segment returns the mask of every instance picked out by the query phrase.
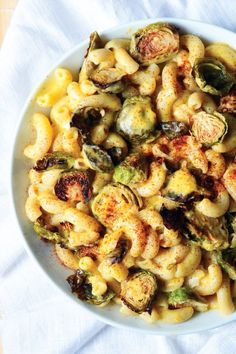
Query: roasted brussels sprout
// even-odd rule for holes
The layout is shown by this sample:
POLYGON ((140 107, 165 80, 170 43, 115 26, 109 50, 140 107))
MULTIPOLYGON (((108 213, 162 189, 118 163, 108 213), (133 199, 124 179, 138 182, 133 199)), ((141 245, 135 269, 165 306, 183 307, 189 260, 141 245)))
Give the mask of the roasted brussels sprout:
POLYGON ((220 105, 218 109, 221 112, 226 113, 224 112, 231 113, 236 113, 236 87, 233 87, 233 88, 227 95, 222 97, 220 100, 220 105))
POLYGON ((189 196, 197 192, 197 185, 195 177, 186 169, 180 169, 171 174, 171 175, 168 181, 168 183, 165 189, 164 190, 164 195, 167 197, 176 201, 182 201, 187 200, 189 196))
POLYGON ((140 182, 147 179, 148 166, 147 162, 143 156, 138 154, 132 154, 128 156, 127 155, 126 159, 117 166, 115 168, 113 176, 113 181, 121 183, 127 185, 131 183, 135 183, 140 182))
POLYGON ((191 129, 193 134, 199 142, 206 146, 210 146, 214 144, 222 142, 228 130, 228 126, 224 115, 217 112, 210 114, 203 111, 196 113, 193 117, 193 124, 191 129))
POLYGON ((213 254, 213 258, 221 267, 228 275, 230 279, 235 280, 236 280, 236 249, 234 248, 229 248, 231 249, 226 249, 222 251, 214 251, 213 254))
POLYGON ((228 232, 225 217, 220 217, 216 218, 208 217, 196 211, 187 211, 185 214, 185 226, 182 231, 185 237, 202 248, 208 251, 219 250, 225 249, 229 246, 228 237, 228 232))
POLYGON ((53 153, 48 153, 41 159, 37 161, 34 167, 34 170, 38 171, 42 171, 54 169, 70 169, 73 167, 75 160, 73 157, 66 153, 59 152, 55 152, 53 153))
POLYGON ((131 39, 130 50, 131 55, 141 64, 146 65, 153 63, 161 63, 171 59, 177 54, 179 47, 179 34, 176 28, 172 25, 165 23, 154 23, 140 29, 133 34, 131 39))
POLYGON ((98 146, 97 145, 83 144, 82 153, 86 162, 87 162, 91 169, 101 172, 109 172, 113 170, 114 166, 111 158, 109 154, 104 150, 98 146))
POLYGON ((133 208, 138 208, 139 204, 138 200, 136 196, 131 189, 119 183, 114 184, 110 184, 106 185, 94 199, 91 206, 94 215, 103 225, 107 227, 111 227, 118 217, 122 216, 133 208))
POLYGON ((84 143, 85 142, 90 141, 90 131, 92 127, 99 123, 101 116, 100 110, 89 107, 85 107, 87 108, 80 109, 73 114, 71 121, 70 126, 73 127, 77 128, 84 143))
POLYGON ((129 276, 127 280, 123 281, 121 284, 121 291, 120 296, 123 303, 129 308, 133 311, 137 313, 141 313, 146 312, 151 313, 154 300, 158 289, 156 276, 149 271, 143 270, 138 268, 134 273, 129 276))
POLYGON ((160 129, 169 137, 167 138, 173 139, 180 136, 185 135, 188 133, 189 129, 187 125, 185 123, 176 121, 171 121, 167 122, 164 122, 160 123, 160 129))
POLYGON ((91 304, 96 305, 107 304, 114 298, 115 294, 114 292, 109 289, 107 290, 105 294, 100 296, 96 296, 92 294, 92 286, 90 282, 89 281, 89 273, 78 269, 75 273, 67 278, 67 282, 68 282, 71 288, 71 291, 76 294, 78 298, 91 304))
POLYGON ((227 71, 224 65, 216 59, 211 57, 197 59, 194 66, 193 71, 194 76, 197 84, 202 91, 209 93, 213 95, 222 96, 228 93, 232 86, 234 85, 235 81, 234 77, 229 73, 227 71))
POLYGON ((95 70, 90 73, 89 78, 98 89, 103 92, 112 93, 116 94, 121 92, 125 89, 125 84, 122 80, 122 76, 123 78, 125 74, 124 71, 118 68, 108 68, 100 70, 95 70))
POLYGON ((117 119, 116 126, 118 132, 131 142, 136 143, 143 141, 149 137, 154 130, 156 125, 156 115, 152 109, 151 105, 151 101, 149 97, 135 96, 125 100, 121 111, 117 119))
POLYGON ((181 287, 169 293, 168 294, 168 303, 171 307, 178 308, 184 307, 187 306, 192 306, 196 311, 203 312, 208 310, 208 305, 201 297, 197 298, 191 291, 184 287, 181 287))
POLYGON ((56 196, 60 199, 64 201, 78 202, 80 201, 84 202, 88 202, 92 195, 89 178, 88 174, 86 172, 75 170, 71 171, 62 173, 54 188, 56 196))
POLYGON ((106 256, 108 263, 113 264, 117 263, 121 263, 127 253, 129 249, 129 241, 125 239, 120 239, 117 244, 115 249, 106 256))
POLYGON ((42 238, 54 243, 64 244, 65 241, 66 243, 66 238, 62 235, 59 232, 58 228, 54 227, 50 225, 46 225, 44 222, 43 218, 39 217, 37 220, 34 224, 34 231, 42 238))

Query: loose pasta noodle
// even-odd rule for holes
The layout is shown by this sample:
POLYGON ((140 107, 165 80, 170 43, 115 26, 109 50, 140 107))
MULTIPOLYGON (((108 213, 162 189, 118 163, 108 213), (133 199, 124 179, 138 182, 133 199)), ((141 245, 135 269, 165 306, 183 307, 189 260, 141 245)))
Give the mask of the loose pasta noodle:
POLYGON ((58 100, 66 94, 67 87, 72 81, 72 75, 70 71, 66 69, 62 68, 57 68, 53 73, 51 77, 44 83, 36 97, 36 101, 40 106, 45 107, 50 107, 54 105, 58 100))

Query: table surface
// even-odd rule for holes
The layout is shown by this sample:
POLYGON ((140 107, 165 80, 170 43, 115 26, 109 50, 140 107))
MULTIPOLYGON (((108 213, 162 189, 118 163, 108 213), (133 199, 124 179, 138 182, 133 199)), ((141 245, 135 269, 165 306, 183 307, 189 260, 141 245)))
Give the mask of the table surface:
POLYGON ((15 8, 17 4, 18 0, 0 0, 0 47, 1 45, 8 26, 10 22, 11 17, 15 8))
MULTIPOLYGON (((10 22, 11 17, 15 8, 17 4, 18 0, 0 0, 0 47, 1 45, 4 37, 8 26, 10 22)), ((3 348, 2 350, 1 340, 0 342, 0 354, 3 354, 3 348)))

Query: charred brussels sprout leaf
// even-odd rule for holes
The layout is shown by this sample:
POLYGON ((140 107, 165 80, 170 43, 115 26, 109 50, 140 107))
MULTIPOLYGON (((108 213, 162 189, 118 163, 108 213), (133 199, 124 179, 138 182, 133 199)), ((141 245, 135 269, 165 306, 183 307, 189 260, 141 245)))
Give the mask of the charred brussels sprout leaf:
POLYGON ((232 87, 234 88, 227 94, 229 95, 223 96, 220 100, 220 105, 218 109, 220 112, 227 113, 236 113, 236 87, 232 87))
POLYGON ((155 129, 156 121, 156 115, 152 109, 151 105, 151 101, 149 97, 135 96, 125 100, 121 111, 117 119, 116 126, 118 132, 131 142, 135 144, 143 141, 147 139, 155 129))
POLYGON ((92 294, 92 286, 90 282, 89 283, 89 278, 90 274, 87 272, 83 271, 79 269, 72 275, 67 278, 67 282, 68 282, 71 288, 71 291, 76 294, 78 298, 91 304, 96 305, 107 304, 114 298, 115 294, 114 292, 109 289, 107 290, 105 294, 100 296, 96 296, 92 294))
POLYGON ((236 249, 232 248, 234 249, 228 249, 221 251, 214 251, 213 254, 213 260, 215 260, 228 275, 230 279, 235 280, 236 280, 236 249))
POLYGON ((169 121, 171 122, 164 122, 160 124, 160 127, 163 132, 169 137, 167 138, 173 139, 180 136, 185 135, 188 133, 189 129, 187 125, 185 123, 181 122, 173 121, 169 121))
POLYGON ((194 76, 197 84, 202 91, 209 93, 213 95, 222 96, 228 93, 232 86, 234 85, 235 81, 234 77, 229 73, 227 71, 224 65, 219 61, 211 57, 205 58, 197 59, 194 66, 193 71, 194 76))
POLYGON ((55 193, 58 198, 64 201, 68 201, 77 202, 81 201, 84 202, 88 202, 92 195, 89 178, 87 173, 82 171, 72 170, 74 171, 65 172, 61 175, 55 186, 55 193))
POLYGON ((219 250, 225 249, 229 246, 228 237, 228 232, 226 224, 226 220, 224 217, 214 218, 208 217, 196 211, 189 211, 185 213, 186 220, 185 218, 185 226, 183 230, 183 233, 187 239, 198 245, 202 248, 208 251, 219 250))
POLYGON ((94 50, 95 49, 100 48, 102 47, 102 43, 101 39, 99 35, 96 31, 95 31, 90 34, 90 40, 89 45, 87 49, 87 51, 85 55, 85 57, 86 59, 90 51, 94 50))
POLYGON ((109 154, 104 150, 98 146, 97 145, 83 144, 82 152, 84 157, 91 169, 101 172, 110 172, 113 170, 114 166, 111 158, 109 154))
POLYGON ((127 253, 129 248, 129 244, 128 240, 122 239, 120 239, 117 244, 116 248, 105 257, 110 264, 121 263, 127 253))
POLYGON ((158 286, 157 285, 157 280, 154 274, 148 271, 139 269, 129 276, 127 280, 121 283, 121 291, 120 296, 123 303, 129 308, 133 311, 137 313, 141 313, 146 312, 151 313, 153 304, 157 291, 158 286))
POLYGON ((113 181, 121 183, 127 185, 130 183, 136 183, 141 181, 146 180, 148 171, 147 168, 148 167, 147 162, 143 156, 138 154, 132 154, 128 156, 127 156, 125 160, 115 168, 113 176, 113 181))
POLYGON ((37 161, 34 167, 35 171, 42 171, 54 169, 70 169, 73 167, 75 159, 71 156, 68 154, 60 152, 56 152, 52 153, 48 153, 41 159, 37 161))
POLYGON ((154 23, 140 29, 133 34, 131 39, 130 50, 131 55, 141 64, 146 65, 153 63, 161 63, 171 59, 177 54, 179 47, 179 34, 176 28, 172 25, 165 23, 154 23))
POLYGON ((168 293, 168 304, 173 307, 176 308, 180 308, 186 306, 192 306, 196 311, 203 312, 208 310, 208 306, 206 302, 203 301, 205 300, 199 297, 198 299, 188 288, 182 287, 168 293))
POLYGON ((224 138, 228 131, 228 126, 225 117, 221 114, 217 112, 210 114, 203 111, 202 112, 196 113, 193 117, 193 124, 191 129, 193 134, 199 142, 206 146, 210 146, 214 144, 222 142, 224 138))
POLYGON ((45 225, 43 220, 44 219, 40 218, 34 223, 34 231, 41 237, 51 242, 56 243, 62 243, 62 244, 67 240, 61 235, 60 235, 57 228, 50 225, 45 225))
POLYGON ((183 226, 184 221, 184 217, 183 210, 180 208, 171 209, 171 210, 168 209, 164 206, 162 206, 160 210, 160 213, 163 219, 163 222, 166 228, 176 230, 181 230, 183 226))

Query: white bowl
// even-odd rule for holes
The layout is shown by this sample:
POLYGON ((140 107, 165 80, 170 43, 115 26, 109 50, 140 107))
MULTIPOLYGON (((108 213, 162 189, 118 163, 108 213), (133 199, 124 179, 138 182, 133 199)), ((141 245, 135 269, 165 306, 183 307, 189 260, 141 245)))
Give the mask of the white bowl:
MULTIPOLYGON (((21 236, 27 251, 34 259, 54 285, 75 302, 75 306, 81 306, 97 316, 97 318, 113 326, 130 328, 144 332, 148 334, 171 335, 188 334, 214 328, 230 322, 236 319, 236 312, 228 316, 222 317, 215 311, 197 314, 192 318, 186 322, 176 325, 168 325, 157 322, 151 325, 145 321, 136 317, 130 317, 124 316, 119 313, 119 307, 114 305, 103 308, 99 308, 88 304, 79 300, 72 294, 66 281, 66 277, 73 272, 63 267, 53 255, 51 246, 42 241, 34 234, 32 223, 28 221, 25 212, 24 205, 27 194, 27 187, 29 182, 27 174, 31 164, 23 155, 23 149, 32 139, 32 131, 30 120, 33 112, 42 110, 34 104, 34 98, 38 87, 30 96, 23 108, 14 147, 12 165, 12 196, 21 236)), ((101 33, 102 37, 107 39, 130 36, 133 31, 150 23, 161 21, 169 22, 177 26, 181 31, 198 35, 205 41, 213 41, 226 42, 236 48, 236 34, 225 29, 212 25, 194 21, 170 18, 156 18, 158 19, 143 20, 119 26, 101 33)), ((88 43, 88 39, 79 44, 62 58, 52 69, 49 75, 56 67, 61 66, 71 69, 75 75, 82 62, 88 43)))

